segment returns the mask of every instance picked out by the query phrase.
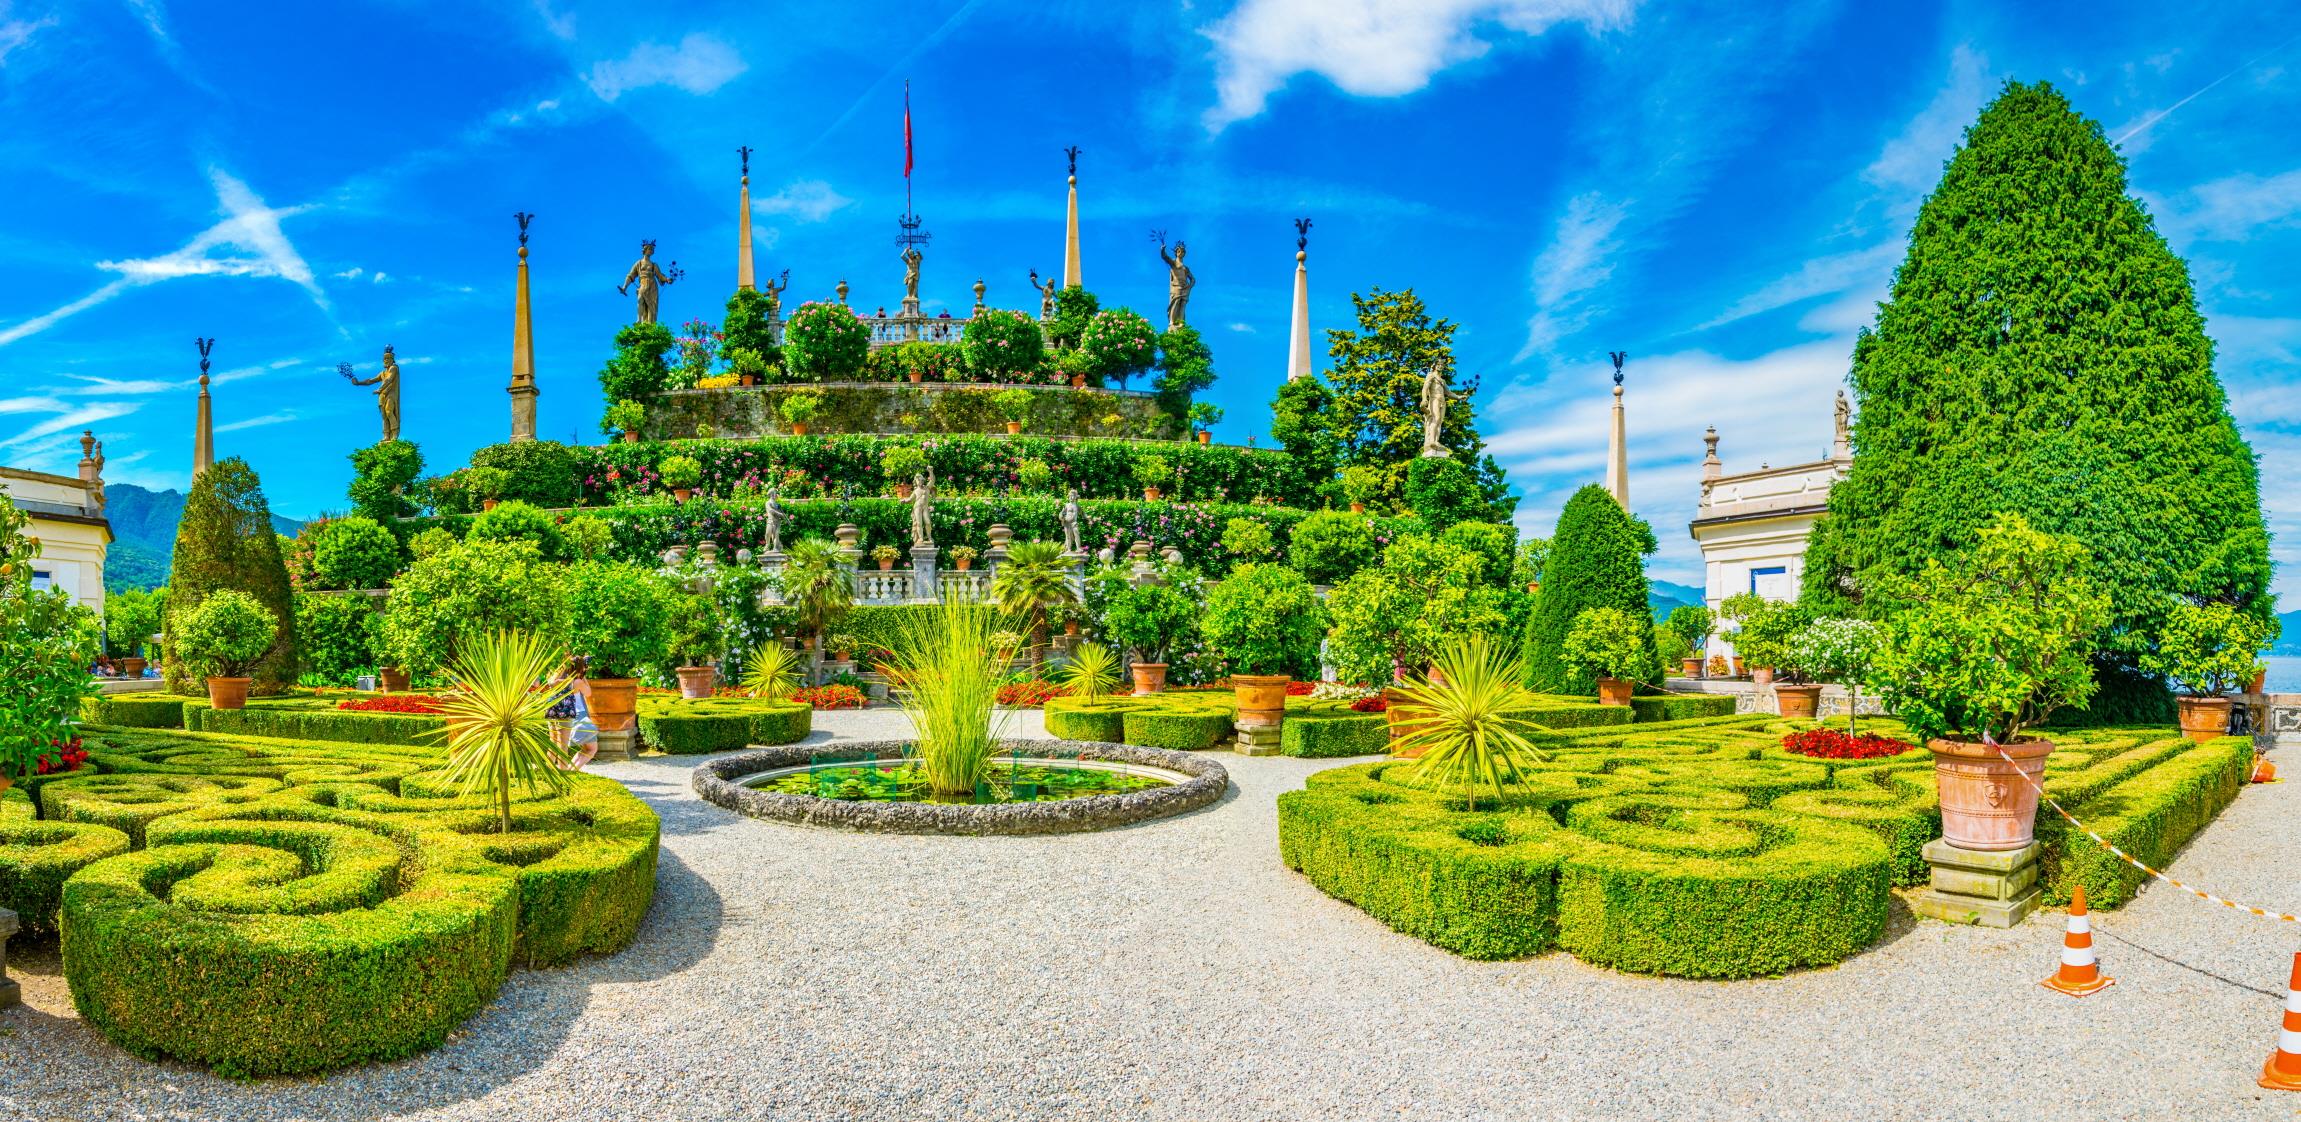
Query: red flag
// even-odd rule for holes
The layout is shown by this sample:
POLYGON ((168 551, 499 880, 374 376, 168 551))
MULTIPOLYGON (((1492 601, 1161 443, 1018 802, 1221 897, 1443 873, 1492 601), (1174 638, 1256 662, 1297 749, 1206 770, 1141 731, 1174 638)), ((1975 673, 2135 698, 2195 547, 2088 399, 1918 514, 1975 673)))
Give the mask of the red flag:
POLYGON ((907 180, 911 175, 913 168, 912 128, 908 92, 908 82, 906 79, 905 88, 903 128, 905 152, 904 174, 907 180))

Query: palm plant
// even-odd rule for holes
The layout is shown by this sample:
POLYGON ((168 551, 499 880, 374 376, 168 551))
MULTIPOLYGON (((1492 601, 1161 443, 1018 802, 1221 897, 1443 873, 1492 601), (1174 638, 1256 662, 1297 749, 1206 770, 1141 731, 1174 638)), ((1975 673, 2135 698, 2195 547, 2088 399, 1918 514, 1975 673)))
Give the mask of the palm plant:
POLYGON ((448 741, 447 780, 461 783, 465 795, 482 788, 496 805, 498 832, 510 833, 512 788, 565 790, 567 757, 548 733, 546 720, 549 710, 568 690, 563 682, 541 690, 535 687, 565 661, 564 652, 534 635, 517 631, 493 632, 464 647, 450 669, 457 684, 441 707, 446 721, 439 733, 448 741))
POLYGON ((993 727, 996 694, 1003 675, 992 657, 993 635, 1005 621, 991 606, 949 598, 908 618, 893 651, 889 677, 904 684, 898 698, 918 734, 911 751, 912 760, 935 797, 951 798, 968 797, 987 773, 997 740, 993 727))
POLYGON ((798 686, 800 661, 795 653, 780 643, 768 643, 755 650, 749 658, 742 686, 751 697, 771 701, 780 700, 790 695, 798 686))
POLYGON ((852 608, 854 595, 851 574, 840 564, 834 545, 822 539, 810 538, 792 544, 782 576, 784 597, 796 608, 800 630, 807 635, 819 637, 852 608))
POLYGON ((1117 659, 1110 649, 1095 643, 1082 643, 1073 651, 1069 661, 1060 672, 1060 683, 1068 688, 1074 696, 1090 702, 1099 700, 1110 693, 1118 682, 1117 659))
POLYGON ((1525 758, 1542 759, 1546 756, 1523 735, 1524 721, 1511 714, 1532 704, 1535 698, 1521 683, 1520 663, 1482 634, 1443 647, 1433 659, 1434 676, 1399 688, 1400 698, 1390 706, 1401 734, 1394 748, 1401 755, 1420 750, 1415 773, 1444 786, 1491 787, 1498 801, 1505 796, 1505 785, 1522 784, 1525 758))
POLYGON ((1047 610, 1050 606, 1078 603, 1079 595, 1071 583, 1060 545, 1054 542, 1034 541, 1014 546, 994 578, 991 592, 1002 613, 1031 620, 1031 631, 1035 642, 1042 645, 1048 641, 1049 630, 1047 610))

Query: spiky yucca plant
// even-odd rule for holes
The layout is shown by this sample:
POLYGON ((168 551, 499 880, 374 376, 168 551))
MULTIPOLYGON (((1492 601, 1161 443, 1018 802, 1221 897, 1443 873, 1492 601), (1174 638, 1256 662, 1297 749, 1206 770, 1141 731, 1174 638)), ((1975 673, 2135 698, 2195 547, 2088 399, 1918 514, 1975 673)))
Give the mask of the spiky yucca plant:
POLYGON ((1426 679, 1399 687, 1400 698, 1390 705, 1401 733, 1394 750, 1403 755, 1418 749, 1422 754, 1414 766, 1417 774, 1445 786, 1490 787, 1498 800, 1505 796, 1505 787, 1523 782, 1522 763, 1547 757, 1524 736, 1525 722, 1508 714, 1533 704, 1534 697, 1521 683, 1521 664, 1484 636, 1479 634, 1443 647, 1432 661, 1440 683, 1426 679))
POLYGON ((1108 648, 1096 643, 1081 643, 1072 653, 1069 661, 1060 672, 1060 683, 1070 689, 1073 695, 1087 701, 1096 701, 1109 694, 1118 682, 1117 660, 1108 648))
POLYGON ((780 700, 788 696, 798 687, 800 661, 796 653, 779 643, 768 643, 755 650, 747 661, 747 667, 742 686, 751 697, 771 701, 780 700))
POLYGON ((918 735, 910 755, 934 795, 953 798, 970 795, 986 773, 997 743, 993 725, 997 690, 1002 678, 1001 665, 993 660, 993 635, 1008 621, 991 606, 946 598, 940 605, 919 611, 908 618, 893 651, 889 676, 903 685, 899 698, 918 735))
POLYGON ((456 683, 442 707, 446 725, 438 732, 448 743, 447 779, 461 784, 465 796, 480 788, 496 803, 499 833, 510 833, 512 788, 565 790, 567 755, 550 737, 546 722, 549 709, 568 692, 565 683, 537 689, 566 659, 563 651, 524 631, 494 632, 464 647, 450 669, 456 683))

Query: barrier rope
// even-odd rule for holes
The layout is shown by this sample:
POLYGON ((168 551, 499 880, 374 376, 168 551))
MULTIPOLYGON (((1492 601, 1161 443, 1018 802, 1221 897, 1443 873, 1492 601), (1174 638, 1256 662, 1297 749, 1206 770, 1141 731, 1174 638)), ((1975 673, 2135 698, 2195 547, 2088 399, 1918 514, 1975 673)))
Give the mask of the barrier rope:
POLYGON ((2047 794, 2039 783, 2034 780, 1992 739, 1985 735, 1984 740, 2038 795, 2040 800, 2071 825, 2124 861, 2154 878, 2208 902, 2282 922, 2301 923, 2301 917, 2234 901, 2189 885, 2136 859, 2083 824, 2047 794))

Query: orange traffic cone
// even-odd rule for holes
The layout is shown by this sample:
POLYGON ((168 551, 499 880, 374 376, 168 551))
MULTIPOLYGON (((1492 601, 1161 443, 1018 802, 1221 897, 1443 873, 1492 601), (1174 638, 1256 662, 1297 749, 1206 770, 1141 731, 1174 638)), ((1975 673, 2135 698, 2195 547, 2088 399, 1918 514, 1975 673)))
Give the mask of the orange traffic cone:
MULTIPOLYGON (((2101 974, 2093 951, 2089 916, 2086 908, 2083 886, 2079 884, 2074 888, 2060 966, 2056 974, 2040 983, 2046 987, 2071 996, 2082 997, 2114 984, 2114 980, 2101 974)), ((2297 1069, 2301 1069, 2301 1057, 2296 1057, 2297 1069)))
POLYGON ((2265 1088, 2301 1092, 2301 954, 2297 952, 2277 1046, 2265 1065, 2258 1084, 2265 1088))

